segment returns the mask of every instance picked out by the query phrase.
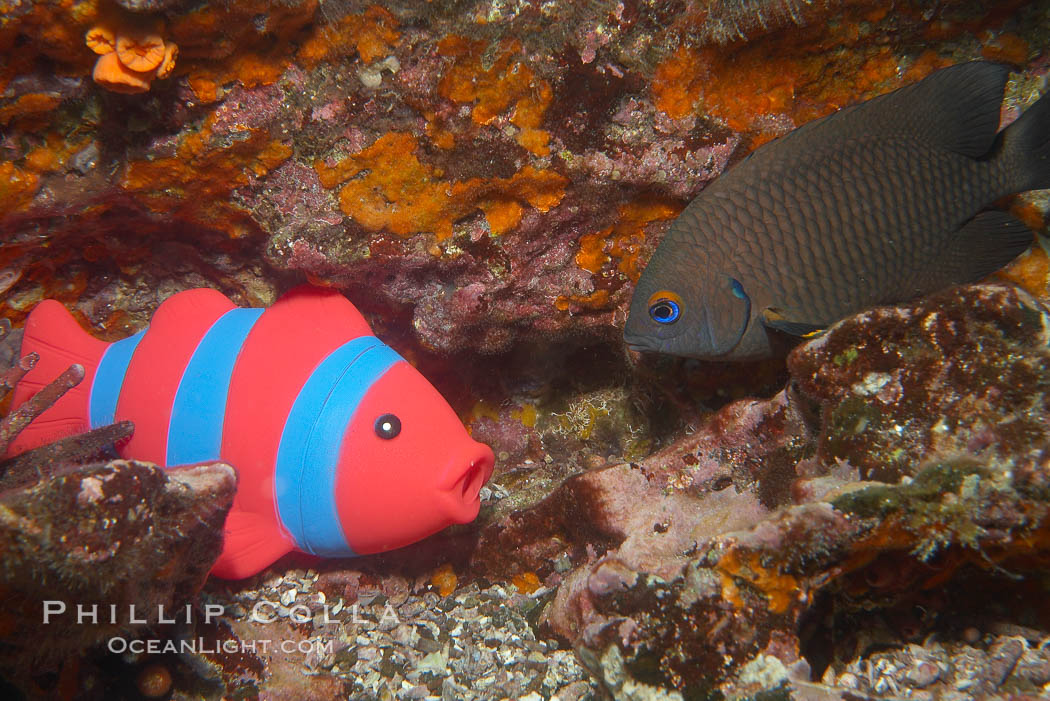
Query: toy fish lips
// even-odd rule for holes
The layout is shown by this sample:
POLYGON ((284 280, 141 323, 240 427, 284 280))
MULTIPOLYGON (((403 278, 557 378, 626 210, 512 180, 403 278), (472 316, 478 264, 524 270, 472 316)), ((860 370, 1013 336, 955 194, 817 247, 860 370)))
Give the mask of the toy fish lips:
POLYGON ((447 514, 455 523, 467 523, 476 517, 480 507, 479 491, 492 473, 494 457, 490 448, 477 443, 472 450, 468 448, 463 456, 456 456, 445 472, 445 477, 437 484, 437 490, 447 502, 447 514))
POLYGON ((8 449, 12 456, 59 437, 120 420, 132 420, 136 434, 119 448, 122 456, 171 466, 221 460, 238 468, 239 488, 226 521, 224 550, 211 573, 227 578, 249 577, 293 549, 325 557, 347 557, 384 551, 410 544, 453 524, 474 520, 480 508, 479 489, 493 472, 493 450, 471 439, 455 412, 419 372, 373 334, 366 321, 346 299, 334 291, 306 286, 292 290, 267 309, 241 309, 213 289, 188 290, 172 296, 159 307, 146 331, 109 345, 86 334, 59 303, 48 300, 37 305, 26 322, 22 353, 37 352, 41 358, 15 389, 15 407, 74 362, 85 365, 85 379, 28 427, 8 449))

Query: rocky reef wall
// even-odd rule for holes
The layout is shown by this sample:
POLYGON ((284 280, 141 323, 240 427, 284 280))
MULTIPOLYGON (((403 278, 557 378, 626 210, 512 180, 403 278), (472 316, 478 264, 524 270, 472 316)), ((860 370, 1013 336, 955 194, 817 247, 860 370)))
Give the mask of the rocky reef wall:
MULTIPOLYGON (((434 381, 476 438, 493 446, 498 460, 478 521, 398 552, 352 561, 287 560, 244 583, 202 582, 201 562, 216 555, 213 541, 191 549, 179 524, 221 521, 234 487, 224 465, 188 487, 146 464, 60 458, 63 469, 0 483, 6 571, 0 585, 10 608, 41 586, 104 600, 73 545, 32 535, 51 526, 47 503, 99 510, 91 519, 56 525, 80 533, 111 517, 119 526, 94 543, 103 549, 127 523, 89 500, 97 484, 135 483, 121 494, 162 510, 168 559, 137 558, 157 541, 131 530, 139 569, 116 557, 99 581, 141 578, 154 586, 112 595, 124 603, 222 605, 228 617, 175 630, 152 621, 122 633, 220 644, 214 654, 115 655, 95 646, 107 629, 66 642, 38 673, 27 674, 22 647, 1 658, 3 676, 28 695, 101 698, 124 678, 174 697, 441 698, 855 698, 906 693, 915 698, 1041 693, 1050 678, 1045 581, 1047 547, 1047 335, 1050 265, 1040 243, 987 283, 849 318, 784 359, 748 364, 699 363, 629 354, 619 338, 630 293, 669 223, 704 186, 756 147, 816 117, 921 78, 942 66, 984 57, 1011 65, 1004 123, 1046 92, 1050 61, 1050 2, 1033 1, 711 0, 198 1, 32 0, 0 4, 0 315, 19 326, 37 301, 58 298, 98 337, 114 341, 142 328, 161 301, 182 288, 213 286, 244 306, 263 306, 303 280, 340 289, 367 315, 375 331, 434 381), (333 643, 320 651, 222 653, 221 643, 282 638, 333 643), (271 602, 275 620, 264 625, 250 615, 260 601, 271 602), (982 602, 969 583, 1000 594, 982 602)), ((1046 193, 1032 193, 1001 204, 1045 234, 1046 193)), ((4 634, 29 635, 27 614, 0 614, 4 634)))

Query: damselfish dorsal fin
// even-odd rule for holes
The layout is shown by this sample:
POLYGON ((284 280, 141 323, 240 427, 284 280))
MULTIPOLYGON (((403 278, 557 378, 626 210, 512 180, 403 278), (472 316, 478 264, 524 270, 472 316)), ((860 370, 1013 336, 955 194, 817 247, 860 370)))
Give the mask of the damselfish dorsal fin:
POLYGON ((947 150, 974 158, 987 154, 991 148, 998 130, 1001 106, 1009 71, 1004 65, 984 61, 972 61, 939 70, 921 81, 907 86, 872 103, 872 108, 884 111, 887 120, 895 118, 903 128, 947 150))
POLYGON ((1008 74, 1007 67, 986 61, 973 61, 944 68, 919 81, 863 102, 845 107, 832 114, 805 124, 762 148, 806 151, 865 135, 890 136, 909 136, 936 147, 973 158, 984 156, 992 150, 1000 120, 1000 110, 1008 74))

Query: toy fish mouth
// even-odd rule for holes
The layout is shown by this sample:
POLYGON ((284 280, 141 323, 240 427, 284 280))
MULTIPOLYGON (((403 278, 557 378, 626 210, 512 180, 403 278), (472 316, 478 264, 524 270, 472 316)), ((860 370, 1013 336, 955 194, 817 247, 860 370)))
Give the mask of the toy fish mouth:
POLYGON ((455 460, 446 473, 439 487, 446 497, 451 512, 450 516, 457 522, 463 523, 471 521, 476 517, 480 504, 478 495, 481 487, 492 474, 494 463, 494 455, 490 447, 476 443, 466 457, 455 460))

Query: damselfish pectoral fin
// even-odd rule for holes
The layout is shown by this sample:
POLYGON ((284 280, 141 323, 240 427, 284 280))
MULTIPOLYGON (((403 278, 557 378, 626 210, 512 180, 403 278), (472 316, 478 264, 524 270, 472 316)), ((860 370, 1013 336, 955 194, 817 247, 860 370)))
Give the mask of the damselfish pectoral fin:
POLYGON ((775 308, 770 307, 763 310, 761 315, 763 322, 766 326, 791 335, 806 338, 811 338, 820 335, 825 330, 825 326, 789 319, 783 311, 775 308))
POLYGON ((952 283, 975 282, 1003 267, 1032 245, 1034 238, 1033 231, 1017 218, 1007 212, 992 210, 977 214, 957 232, 953 245, 942 262, 952 283))

